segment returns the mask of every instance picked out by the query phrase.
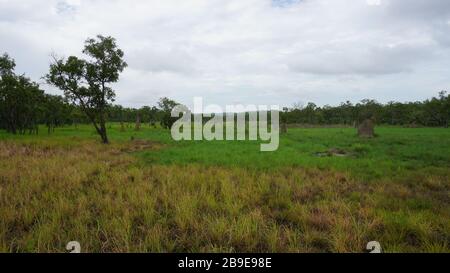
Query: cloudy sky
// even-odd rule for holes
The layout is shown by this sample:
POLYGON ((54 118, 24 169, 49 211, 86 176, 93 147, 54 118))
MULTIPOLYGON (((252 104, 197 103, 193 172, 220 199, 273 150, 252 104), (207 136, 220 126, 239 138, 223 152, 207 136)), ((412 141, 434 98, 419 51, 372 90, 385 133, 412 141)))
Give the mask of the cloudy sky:
MULTIPOLYGON (((118 103, 129 106, 153 105, 160 96, 167 96, 191 106, 193 96, 203 96, 206 103, 229 104, 277 104, 288 107, 296 102, 313 101, 320 105, 329 104, 334 105, 346 100, 355 102, 367 97, 384 102, 392 100, 402 101, 421 100, 437 94, 441 89, 450 90, 450 0, 139 0, 0 0, 0 52, 7 52, 17 61, 17 72, 26 74, 35 81, 42 82, 41 78, 47 71, 52 51, 60 56, 81 55, 84 40, 97 34, 110 35, 116 38, 120 47, 124 50, 129 67, 123 73, 120 82, 115 85, 118 103)), ((50 93, 60 92, 46 85, 41 86, 50 93)))

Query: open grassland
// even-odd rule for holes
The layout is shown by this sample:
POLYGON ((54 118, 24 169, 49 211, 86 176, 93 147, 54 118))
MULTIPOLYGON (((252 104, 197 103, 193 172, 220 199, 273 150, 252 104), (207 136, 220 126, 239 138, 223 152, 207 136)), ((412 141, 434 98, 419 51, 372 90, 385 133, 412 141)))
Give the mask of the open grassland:
POLYGON ((64 252, 67 242, 75 240, 81 242, 82 252, 120 252, 139 251, 162 252, 363 252, 368 241, 378 240, 386 252, 450 252, 450 130, 425 128, 377 128, 378 138, 365 140, 357 139, 354 128, 330 128, 292 129, 281 137, 279 151, 261 154, 258 142, 241 141, 193 142, 173 142, 168 131, 144 126, 138 133, 130 128, 121 133, 117 124, 111 124, 110 130, 111 145, 101 145, 91 127, 85 126, 60 128, 53 134, 13 136, 0 132, 0 252, 64 252))

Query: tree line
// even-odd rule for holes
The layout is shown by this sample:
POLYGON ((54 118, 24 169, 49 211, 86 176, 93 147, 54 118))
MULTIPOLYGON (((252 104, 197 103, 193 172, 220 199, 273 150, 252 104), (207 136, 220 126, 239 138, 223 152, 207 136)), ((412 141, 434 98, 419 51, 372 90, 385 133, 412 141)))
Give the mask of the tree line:
MULTIPOLYGON (((441 91, 434 97, 423 101, 409 102, 396 102, 380 103, 375 100, 365 99, 357 103, 352 103, 348 101, 344 102, 337 106, 332 106, 326 105, 321 107, 311 102, 304 105, 297 103, 290 107, 285 107, 280 114, 281 123, 292 124, 327 125, 343 125, 354 126, 367 119, 372 119, 376 124, 385 125, 437 127, 448 127, 450 120, 450 94, 445 91, 441 91)), ((155 107, 145 106, 139 109, 133 108, 125 108, 119 105, 112 105, 108 111, 110 121, 119 122, 135 122, 139 116, 141 122, 147 122, 151 125, 164 122, 162 125, 165 128, 170 128, 170 110, 179 103, 167 98, 162 98, 155 107)))
MULTIPOLYGON (((124 52, 118 48, 115 38, 99 36, 87 39, 82 52, 86 57, 71 56, 67 58, 58 58, 54 56, 48 73, 43 77, 47 83, 63 90, 64 96, 46 94, 37 83, 24 76, 15 73, 15 61, 6 53, 0 56, 0 128, 12 134, 38 134, 40 124, 45 124, 49 134, 57 127, 67 125, 76 125, 80 123, 92 123, 104 143, 108 143, 106 121, 123 123, 134 122, 138 130, 143 122, 153 126, 159 123, 164 128, 170 128, 176 119, 171 117, 170 112, 178 103, 168 98, 161 98, 156 106, 146 106, 136 109, 114 104, 116 94, 110 85, 119 80, 120 73, 127 67, 127 63, 123 60, 124 52)), ((348 101, 337 106, 327 106, 320 107, 313 103, 297 104, 289 108, 284 108, 280 115, 282 124, 345 125, 355 125, 364 120, 369 118, 380 124, 421 126, 448 127, 450 118, 450 96, 446 91, 442 91, 435 97, 424 101, 403 103, 397 102, 382 103, 367 99, 355 104, 348 101)))
POLYGON ((5 53, 0 58, 0 128, 14 134, 23 134, 27 133, 34 134, 38 133, 38 124, 46 124, 49 131, 53 131, 55 127, 70 123, 71 117, 75 107, 67 103, 64 97, 46 94, 40 88, 38 84, 32 81, 24 75, 17 75, 15 72, 15 61, 5 53))
MULTIPOLYGON (((40 87, 38 83, 34 82, 24 75, 20 75, 15 72, 16 63, 6 52, 0 58, 0 128, 12 134, 39 134, 39 125, 46 125, 48 134, 54 132, 55 128, 63 126, 93 123, 102 139, 106 143, 108 142, 105 121, 126 123, 135 122, 139 120, 143 123, 147 122, 153 126, 159 124, 164 128, 170 128, 173 121, 170 115, 171 109, 179 103, 167 98, 161 98, 156 106, 145 106, 139 109, 125 107, 111 103, 115 95, 113 91, 106 84, 118 79, 118 71, 124 67, 125 63, 121 61, 121 56, 113 61, 117 64, 110 65, 95 61, 90 63, 71 56, 67 60, 55 58, 54 62, 50 67, 50 73, 44 77, 50 83, 61 88, 64 92, 64 96, 46 94, 40 87)), ((97 58, 104 60, 105 56, 104 52, 115 46, 113 39, 99 36, 100 41, 88 40, 87 45, 92 46, 93 55, 102 51, 97 58)), ((110 55, 106 58, 114 59, 110 55)))
POLYGON ((438 96, 424 101, 408 102, 405 103, 397 102, 380 103, 374 100, 365 99, 355 104, 348 101, 340 104, 339 106, 331 106, 327 105, 320 107, 313 103, 307 103, 306 106, 299 104, 294 105, 292 108, 284 108, 282 115, 283 123, 292 124, 337 125, 335 124, 348 125, 355 125, 366 119, 371 119, 378 124, 410 126, 445 127, 449 127, 450 115, 450 94, 445 91, 440 91, 438 96))

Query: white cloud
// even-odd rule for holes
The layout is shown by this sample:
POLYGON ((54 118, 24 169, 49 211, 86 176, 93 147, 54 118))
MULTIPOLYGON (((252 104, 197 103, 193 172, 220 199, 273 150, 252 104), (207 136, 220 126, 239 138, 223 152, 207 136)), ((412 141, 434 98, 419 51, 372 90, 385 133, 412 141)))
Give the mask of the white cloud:
POLYGON ((378 5, 371 5, 365 0, 185 0, 133 0, 52 0, 48 1, 0 0, 0 51, 6 51, 16 59, 18 72, 25 73, 37 80, 47 72, 50 53, 55 52, 61 55, 80 55, 84 40, 97 34, 111 35, 117 38, 119 46, 125 51, 129 66, 116 86, 117 102, 133 106, 152 104, 161 96, 170 96, 189 105, 195 95, 206 96, 206 102, 223 104, 239 102, 289 105, 296 101, 315 100, 318 104, 335 103, 349 99, 356 100, 368 97, 384 101, 391 100, 423 99, 449 87, 450 35, 450 2, 446 0, 380 0, 378 5))

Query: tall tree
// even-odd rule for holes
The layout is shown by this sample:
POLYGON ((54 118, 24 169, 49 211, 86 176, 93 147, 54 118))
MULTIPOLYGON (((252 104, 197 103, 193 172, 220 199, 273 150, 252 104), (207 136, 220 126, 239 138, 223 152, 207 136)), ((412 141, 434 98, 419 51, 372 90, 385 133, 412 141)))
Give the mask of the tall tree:
POLYGON ((118 48, 114 38, 99 35, 94 39, 86 39, 83 53, 89 57, 88 61, 71 55, 67 60, 54 58, 54 63, 50 65, 50 70, 46 77, 47 82, 57 87, 63 91, 67 99, 76 104, 80 105, 100 136, 104 144, 109 143, 106 127, 106 121, 107 107, 109 103, 114 101, 115 96, 115 92, 109 85, 119 80, 119 75, 127 65, 123 58, 124 54, 122 50, 118 48))

